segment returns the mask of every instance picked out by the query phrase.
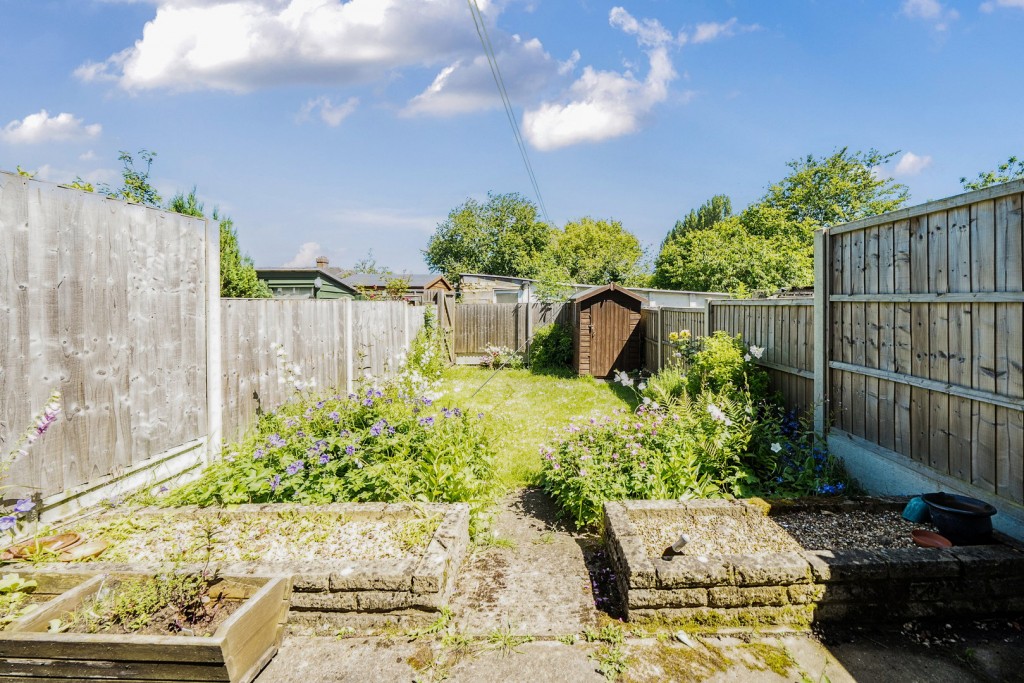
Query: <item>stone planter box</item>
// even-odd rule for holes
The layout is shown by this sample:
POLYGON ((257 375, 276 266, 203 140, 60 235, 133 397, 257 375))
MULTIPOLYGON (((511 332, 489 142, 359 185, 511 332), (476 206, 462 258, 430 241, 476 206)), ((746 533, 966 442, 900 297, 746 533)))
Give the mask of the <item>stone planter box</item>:
MULTIPOLYGON (((276 515, 289 510, 297 514, 322 512, 343 514, 346 520, 404 520, 426 515, 440 515, 440 521, 424 552, 409 553, 406 557, 386 560, 367 560, 350 557, 329 558, 312 562, 242 562, 216 565, 220 573, 290 575, 293 579, 289 623, 332 631, 341 626, 374 626, 387 623, 418 624, 434 620, 454 589, 455 578, 469 546, 469 506, 465 504, 424 504, 338 503, 326 505, 309 506, 286 504, 240 505, 229 508, 147 508, 130 512, 133 517, 173 513, 226 516, 259 514, 276 515)), ((47 565, 48 570, 59 572, 157 570, 156 566, 104 562, 100 561, 61 566, 47 565)))
MULTIPOLYGON (((944 549, 905 548, 880 550, 817 550, 809 547, 798 551, 675 557, 669 560, 651 556, 633 521, 642 516, 669 518, 680 513, 707 515, 706 529, 714 530, 716 516, 761 516, 821 508, 813 503, 768 505, 761 501, 632 501, 605 503, 605 539, 628 619, 677 619, 715 627, 769 625, 807 626, 811 621, 850 619, 877 621, 951 615, 986 615, 1024 610, 1024 551, 1012 542, 944 549)), ((865 499, 823 505, 834 510, 902 509, 905 500, 865 499)))
POLYGON ((230 598, 245 601, 210 637, 166 635, 47 633, 48 622, 72 611, 99 589, 105 579, 135 576, 140 574, 104 574, 94 575, 14 624, 15 628, 0 632, 0 681, 62 680, 133 681, 226 681, 233 683, 250 683, 276 653, 281 640, 288 607, 290 580, 284 577, 222 576, 218 587, 227 592, 230 598))

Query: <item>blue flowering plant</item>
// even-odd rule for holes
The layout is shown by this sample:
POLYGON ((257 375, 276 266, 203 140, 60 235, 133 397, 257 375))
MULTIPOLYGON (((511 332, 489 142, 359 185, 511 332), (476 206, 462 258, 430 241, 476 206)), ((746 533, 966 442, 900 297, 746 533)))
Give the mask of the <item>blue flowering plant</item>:
POLYGON ((672 363, 653 377, 642 378, 619 372, 614 381, 635 392, 639 406, 635 412, 571 423, 543 452, 542 486, 558 501, 564 514, 581 527, 599 524, 605 500, 777 496, 831 495, 842 493, 846 487, 841 466, 827 451, 821 438, 805 423, 784 411, 769 388, 768 373, 755 362, 766 350, 762 347, 744 345, 740 338, 718 332, 691 349, 686 364, 672 363))
MULTIPOLYGON (((0 461, 0 485, 4 482, 11 467, 17 459, 27 457, 32 447, 48 430, 57 419, 61 411, 61 393, 55 390, 50 396, 44 406, 33 418, 31 426, 18 441, 15 449, 0 461)), ((30 498, 17 499, 9 508, 0 504, 0 533, 9 535, 12 540, 16 537, 20 524, 26 514, 35 508, 35 502, 30 498)), ((1 485, 0 493, 17 487, 13 485, 1 485)))
POLYGON ((279 410, 261 416, 254 434, 225 448, 224 456, 210 467, 199 480, 173 492, 166 498, 169 504, 221 504, 287 502, 316 504, 340 501, 383 502, 412 501, 435 502, 469 502, 477 509, 495 496, 494 451, 486 437, 479 414, 467 414, 456 406, 446 406, 430 396, 406 394, 407 382, 396 382, 381 386, 368 385, 349 395, 334 394, 285 403, 279 410))

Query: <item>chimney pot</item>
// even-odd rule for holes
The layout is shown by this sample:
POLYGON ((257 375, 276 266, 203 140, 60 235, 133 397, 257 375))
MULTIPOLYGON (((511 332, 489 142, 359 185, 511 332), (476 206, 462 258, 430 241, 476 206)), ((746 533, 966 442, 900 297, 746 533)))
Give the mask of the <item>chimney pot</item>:
POLYGON ((329 265, 329 261, 328 257, 324 256, 319 256, 316 258, 316 262, 317 268, 321 269, 325 268, 329 265))

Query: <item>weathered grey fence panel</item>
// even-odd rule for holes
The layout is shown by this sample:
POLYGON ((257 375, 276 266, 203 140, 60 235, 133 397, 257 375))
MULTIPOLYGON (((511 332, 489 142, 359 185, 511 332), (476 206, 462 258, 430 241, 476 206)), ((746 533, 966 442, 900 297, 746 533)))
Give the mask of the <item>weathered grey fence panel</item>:
POLYGON ((13 466, 7 481, 34 488, 46 501, 71 496, 147 463, 166 452, 204 439, 208 431, 206 404, 207 226, 205 221, 112 200, 92 194, 0 173, 0 388, 0 451, 10 452, 52 390, 61 390, 63 414, 50 432, 13 466))
POLYGON ((391 373, 396 369, 398 358, 424 324, 424 308, 410 306, 404 302, 355 302, 346 300, 226 299, 222 301, 223 428, 226 439, 238 438, 254 425, 259 412, 273 410, 295 393, 295 387, 283 381, 291 375, 273 346, 278 346, 286 354, 287 366, 297 366, 301 373, 297 378, 301 381, 315 380, 318 390, 347 391, 347 382, 368 376, 379 377, 391 373), (350 347, 354 356, 350 364, 346 355, 350 347), (351 306, 351 333, 347 328, 351 306), (347 375, 350 366, 354 377, 347 375))
POLYGON ((415 310, 419 316, 423 315, 423 308, 413 308, 404 302, 388 302, 354 301, 353 306, 353 324, 355 363, 356 376, 366 376, 381 377, 393 373, 396 369, 400 354, 407 348, 412 339, 407 323, 407 317, 415 310))

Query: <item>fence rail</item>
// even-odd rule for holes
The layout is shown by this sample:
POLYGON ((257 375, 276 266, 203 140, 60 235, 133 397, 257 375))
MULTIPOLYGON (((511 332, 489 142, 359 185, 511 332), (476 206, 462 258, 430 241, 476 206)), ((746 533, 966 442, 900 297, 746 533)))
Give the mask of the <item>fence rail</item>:
POLYGON ((62 393, 62 416, 25 456, 17 459, 2 483, 19 485, 2 496, 39 495, 44 519, 59 518, 134 488, 162 483, 204 462, 219 451, 222 437, 235 438, 251 425, 258 411, 273 409, 284 399, 270 342, 282 343, 293 361, 323 386, 345 386, 358 373, 383 374, 423 325, 423 308, 388 302, 220 300, 218 228, 204 220, 132 204, 0 172, 0 452, 5 456, 20 445, 24 430, 55 388, 62 393))
POLYGON ((451 305, 454 342, 454 354, 458 356, 471 356, 483 354, 487 345, 504 346, 524 353, 527 349, 527 342, 540 327, 552 323, 568 324, 568 304, 519 303, 495 304, 460 304, 451 305))

